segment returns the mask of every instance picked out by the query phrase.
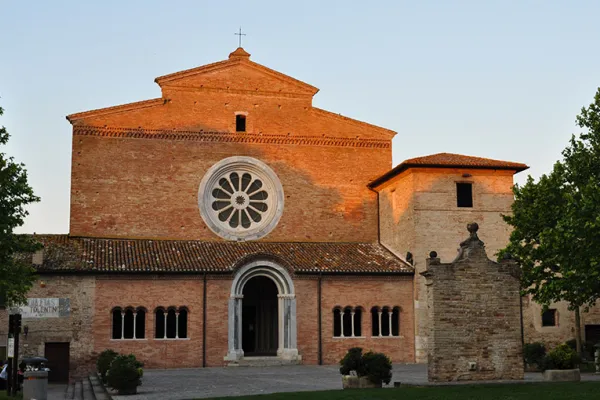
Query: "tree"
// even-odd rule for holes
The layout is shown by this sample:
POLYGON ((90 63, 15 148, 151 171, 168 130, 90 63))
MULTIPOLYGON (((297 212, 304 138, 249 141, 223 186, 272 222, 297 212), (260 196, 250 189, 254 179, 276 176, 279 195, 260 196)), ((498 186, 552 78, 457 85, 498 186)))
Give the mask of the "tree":
MULTIPOLYGON (((41 200, 33 192, 27 181, 27 173, 23 164, 15 163, 13 157, 7 157, 5 153, 0 152, 0 297, 9 305, 23 303, 26 299, 26 294, 31 287, 35 278, 34 271, 31 264, 31 258, 22 256, 37 250, 40 246, 32 236, 14 234, 14 229, 22 225, 28 213, 24 206, 41 200)), ((0 129, 0 145, 5 145, 10 137, 4 125, 0 129)), ((0 117, 5 111, 0 107, 0 117)))
POLYGON ((501 256, 509 252, 520 264, 522 271, 522 285, 524 293, 531 294, 535 301, 547 307, 551 302, 566 301, 575 313, 577 349, 581 353, 580 308, 589 309, 600 297, 600 88, 598 88, 594 101, 577 116, 577 125, 584 130, 578 137, 573 135, 568 146, 563 152, 563 160, 557 162, 549 174, 541 176, 536 183, 530 176, 524 186, 514 186, 515 201, 512 206, 512 215, 503 216, 505 221, 513 227, 508 246, 500 252, 501 256))

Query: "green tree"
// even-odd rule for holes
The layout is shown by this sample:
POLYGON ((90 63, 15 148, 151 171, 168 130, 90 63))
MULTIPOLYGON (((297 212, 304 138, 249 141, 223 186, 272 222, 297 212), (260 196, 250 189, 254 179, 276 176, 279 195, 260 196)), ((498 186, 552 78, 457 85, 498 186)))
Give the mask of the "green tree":
POLYGON ((530 176, 524 186, 514 185, 515 201, 512 206, 512 215, 504 216, 505 221, 513 227, 509 245, 500 252, 501 256, 506 253, 510 254, 521 264, 523 292, 531 294, 535 301, 545 306, 553 302, 566 301, 575 313, 577 349, 581 353, 580 308, 587 309, 595 304, 600 296, 600 87, 591 106, 582 109, 575 122, 584 131, 577 136, 573 135, 568 146, 563 152, 563 159, 555 164, 553 170, 535 182, 530 176))
MULTIPOLYGON (((15 163, 13 157, 7 157, 5 153, 0 152, 0 298, 9 305, 24 302, 26 298, 26 294, 35 279, 34 271, 31 265, 31 258, 22 255, 33 252, 40 247, 32 236, 14 234, 14 229, 22 225, 28 213, 24 206, 40 200, 33 192, 27 181, 27 173, 23 164, 15 163)), ((10 137, 4 125, 0 129, 0 145, 5 145, 10 137)), ((5 111, 0 107, 0 117, 5 111)))

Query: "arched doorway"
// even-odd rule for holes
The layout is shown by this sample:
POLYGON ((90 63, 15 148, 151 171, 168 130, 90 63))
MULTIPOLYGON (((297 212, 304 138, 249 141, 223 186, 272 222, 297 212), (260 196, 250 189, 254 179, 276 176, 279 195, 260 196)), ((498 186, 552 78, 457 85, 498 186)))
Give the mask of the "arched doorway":
POLYGON ((276 356, 278 344, 278 289, 272 279, 264 276, 258 276, 250 279, 245 285, 243 289, 242 312, 242 348, 246 356, 276 356))
POLYGON ((240 268, 235 275, 232 284, 228 310, 228 352, 224 359, 230 362, 235 362, 244 358, 246 349, 252 355, 257 355, 263 352, 288 360, 300 360, 297 347, 296 310, 296 300, 293 282, 287 270, 275 262, 268 260, 258 260, 249 263, 240 268), (262 307, 259 317, 259 311, 257 307, 262 307), (262 302, 263 306, 257 306, 262 302), (244 310, 244 306, 250 307, 244 310), (255 332, 250 333, 251 329, 255 332))

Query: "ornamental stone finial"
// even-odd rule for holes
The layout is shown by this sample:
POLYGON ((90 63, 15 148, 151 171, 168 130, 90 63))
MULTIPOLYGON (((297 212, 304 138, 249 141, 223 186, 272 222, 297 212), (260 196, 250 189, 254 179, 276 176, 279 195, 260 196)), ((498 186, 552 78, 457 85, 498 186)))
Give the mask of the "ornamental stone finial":
POLYGON ((476 222, 472 222, 467 225, 467 230, 470 232, 471 236, 477 233, 477 232, 479 228, 478 224, 476 222))

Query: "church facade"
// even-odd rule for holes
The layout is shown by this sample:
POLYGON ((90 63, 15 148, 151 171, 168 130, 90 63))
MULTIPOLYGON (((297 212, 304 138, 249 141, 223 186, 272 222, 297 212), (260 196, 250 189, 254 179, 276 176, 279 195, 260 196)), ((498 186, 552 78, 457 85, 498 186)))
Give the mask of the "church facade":
MULTIPOLYGON (((499 214, 511 211, 513 175, 527 168, 524 164, 444 153, 411 159, 392 169, 392 131, 317 108, 311 104, 317 88, 251 61, 249 53, 238 47, 227 60, 157 78, 162 94, 160 98, 68 115, 73 128, 70 233, 66 235, 38 235, 45 248, 32 257, 40 277, 29 296, 32 302, 24 312, 28 332, 21 342, 23 355, 57 354, 73 378, 92 369, 96 355, 107 348, 136 355, 149 368, 199 367, 242 365, 263 362, 319 364, 336 364, 349 348, 357 346, 386 353, 395 363, 426 362, 428 325, 425 280, 417 274, 425 270, 425 259, 432 249, 443 259, 453 259, 467 222, 478 221, 489 255, 504 246, 510 233, 499 214), (33 312, 40 301, 63 306, 53 315, 33 312)), ((0 314, 0 330, 5 328, 6 312, 0 314)))

